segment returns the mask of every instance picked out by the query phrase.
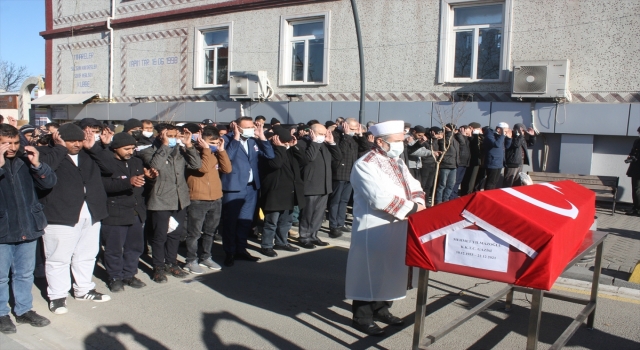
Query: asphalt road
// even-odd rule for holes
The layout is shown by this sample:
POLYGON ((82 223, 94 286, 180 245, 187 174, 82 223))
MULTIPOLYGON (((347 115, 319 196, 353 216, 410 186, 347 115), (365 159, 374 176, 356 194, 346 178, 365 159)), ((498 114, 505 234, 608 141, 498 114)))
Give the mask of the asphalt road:
MULTIPOLYGON (((333 245, 295 253, 281 252, 278 258, 264 258, 258 263, 239 261, 233 267, 181 280, 170 277, 167 284, 157 284, 149 280, 149 266, 142 262, 139 276, 148 286, 139 290, 128 288, 122 293, 112 294, 112 300, 104 303, 68 299, 69 314, 55 315, 49 312, 41 289, 34 287, 34 310, 52 319, 52 324, 44 329, 18 324, 18 333, 9 336, 0 334, 0 350, 27 349, 366 349, 407 349, 411 347, 416 290, 409 291, 406 298, 395 303, 391 311, 405 320, 405 327, 387 328, 386 337, 367 337, 351 328, 350 300, 344 300, 344 281, 348 241, 327 239, 333 245)), ((432 345, 432 349, 521 349, 525 347, 530 297, 516 292, 513 310, 505 313, 503 300, 432 345)), ((603 294, 599 299, 595 330, 580 328, 566 347, 572 349, 640 349, 640 298, 603 294)), ((502 288, 505 284, 443 273, 432 273, 429 294, 428 315, 426 319, 427 334, 480 302, 483 298, 502 288)), ((548 348, 582 307, 545 298, 539 349, 548 348)), ((586 290, 577 287, 557 286, 556 291, 577 296, 587 294, 586 290)), ((214 260, 221 262, 223 258, 220 245, 214 246, 214 260)), ((99 291, 107 292, 104 282, 96 278, 99 291)), ((97 267, 96 276, 104 276, 103 270, 97 267)))

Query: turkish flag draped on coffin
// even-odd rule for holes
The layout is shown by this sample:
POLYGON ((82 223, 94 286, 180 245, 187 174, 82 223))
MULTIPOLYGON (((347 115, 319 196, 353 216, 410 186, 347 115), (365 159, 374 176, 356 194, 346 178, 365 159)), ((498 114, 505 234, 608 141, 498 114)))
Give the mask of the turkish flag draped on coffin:
POLYGON ((453 200, 414 214, 409 217, 406 259, 406 265, 436 271, 442 271, 509 283, 539 289, 549 290, 553 284, 576 254, 594 221, 595 209, 595 193, 571 180, 557 182, 479 192, 453 200))

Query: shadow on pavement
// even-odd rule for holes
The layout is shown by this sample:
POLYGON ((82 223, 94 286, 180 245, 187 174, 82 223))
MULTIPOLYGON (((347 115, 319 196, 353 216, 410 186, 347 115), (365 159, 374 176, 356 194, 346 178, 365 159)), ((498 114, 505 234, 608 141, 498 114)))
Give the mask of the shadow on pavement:
POLYGON ((119 324, 121 325, 99 326, 95 331, 84 339, 85 348, 90 349, 126 350, 128 347, 117 339, 118 336, 132 337, 135 342, 148 349, 161 350, 169 350, 167 347, 154 339, 144 334, 137 332, 134 328, 127 324, 119 324))

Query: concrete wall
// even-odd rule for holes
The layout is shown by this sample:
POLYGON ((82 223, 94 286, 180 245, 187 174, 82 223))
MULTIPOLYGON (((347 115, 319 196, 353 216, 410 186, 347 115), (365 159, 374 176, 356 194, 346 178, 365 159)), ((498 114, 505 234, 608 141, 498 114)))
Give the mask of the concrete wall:
MULTIPOLYGON (((172 96, 187 95, 226 94, 226 89, 193 89, 194 33, 197 27, 233 22, 233 48, 231 66, 233 70, 266 70, 278 94, 295 93, 357 93, 359 89, 358 58, 350 1, 344 0, 314 4, 255 10, 121 29, 115 32, 115 96, 158 95, 172 96), (304 87, 281 86, 279 75, 280 17, 286 15, 301 15, 329 10, 331 14, 330 32, 329 85, 304 87), (172 66, 125 69, 130 60, 141 58, 162 58, 178 56, 180 64, 172 66), (123 45, 123 38, 133 38, 131 44, 123 45), (179 89, 183 79, 187 80, 186 89, 179 89), (179 76, 186 66, 186 77, 179 76)), ((640 71, 628 68, 640 66, 640 43, 634 30, 640 26, 640 2, 624 0, 555 0, 513 1, 511 60, 539 60, 567 58, 571 60, 570 91, 578 93, 637 93, 639 89, 640 71)), ((510 92, 510 83, 437 84, 440 0, 405 0, 401 1, 359 0, 359 6, 365 48, 367 87, 372 99, 379 100, 375 93, 396 93, 402 99, 402 94, 461 91, 482 92, 510 92)), ((139 0, 118 3, 118 9, 128 7, 115 17, 120 18, 220 2, 220 0, 185 0, 172 5, 168 1, 139 0)), ((109 0, 88 1, 54 0, 54 15, 58 4, 62 4, 62 14, 66 16, 98 9, 108 10, 109 0)), ((87 43, 98 38, 109 39, 106 34, 76 35, 72 38, 54 39, 54 49, 63 44, 84 43, 85 48, 76 52, 86 52, 87 43)), ((73 85, 68 82, 73 75, 64 68, 60 77, 64 82, 59 93, 75 92, 73 85)), ((100 75, 93 83, 93 91, 106 94, 106 76, 100 75)), ((101 48, 96 50, 94 59, 101 68, 108 66, 108 57, 101 48)), ((72 24, 85 23, 84 18, 72 24)), ((71 65, 62 61, 63 68, 71 65)), ((57 58, 54 52, 54 68, 57 58)))

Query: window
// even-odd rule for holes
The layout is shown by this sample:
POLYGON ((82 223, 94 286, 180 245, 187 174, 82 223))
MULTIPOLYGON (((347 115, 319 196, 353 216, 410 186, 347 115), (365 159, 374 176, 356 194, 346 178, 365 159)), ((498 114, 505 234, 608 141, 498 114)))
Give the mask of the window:
POLYGON ((439 83, 450 82, 504 82, 509 80, 509 39, 511 4, 511 0, 497 1, 442 0, 443 4, 440 50, 439 73, 438 79, 439 83))
POLYGON ((329 13, 298 17, 282 17, 281 60, 281 83, 285 85, 321 85, 328 84, 328 33, 329 13))
POLYGON ((208 88, 222 86, 228 84, 230 65, 230 60, 231 24, 210 28, 196 28, 196 48, 194 76, 194 88, 208 88))

